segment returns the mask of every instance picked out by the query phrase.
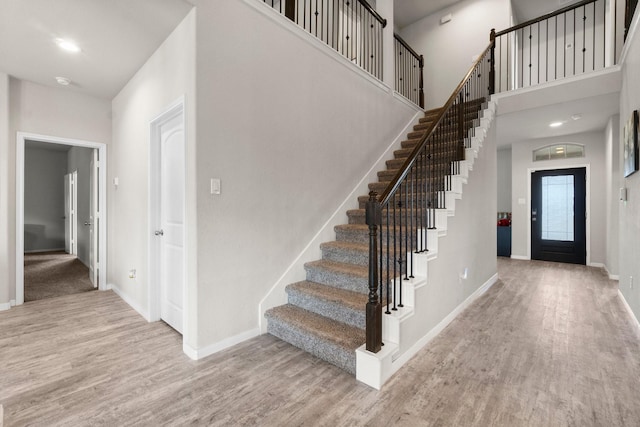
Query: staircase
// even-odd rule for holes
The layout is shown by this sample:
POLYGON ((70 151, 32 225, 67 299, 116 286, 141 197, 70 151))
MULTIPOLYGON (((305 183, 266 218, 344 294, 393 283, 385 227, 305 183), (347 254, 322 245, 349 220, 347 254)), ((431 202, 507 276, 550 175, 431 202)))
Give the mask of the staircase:
MULTIPOLYGON (((364 195, 358 198, 359 209, 347 211, 348 223, 335 227, 336 240, 321 244, 322 259, 305 264, 307 280, 287 285, 288 304, 270 309, 265 313, 268 323, 267 332, 355 375, 356 371, 356 350, 365 343, 365 311, 368 289, 369 230, 365 222, 365 204, 370 196, 364 195)), ((434 186, 434 192, 448 193, 457 198, 462 190, 462 183, 466 181, 466 170, 460 166, 465 157, 474 156, 470 137, 463 150, 460 144, 458 123, 452 117, 459 117, 459 110, 454 108, 446 114, 438 129, 446 143, 430 148, 431 165, 443 172, 436 179, 442 185, 434 186), (446 181, 459 183, 445 185, 446 181), (456 173, 459 180, 451 179, 456 173)), ((401 149, 394 152, 394 158, 385 162, 388 169, 378 172, 378 182, 369 184, 369 189, 380 194, 385 190, 433 122, 441 113, 440 109, 427 111, 401 144, 401 149)), ((479 124, 479 114, 483 106, 483 99, 464 104, 464 134, 479 124)), ((433 200, 437 194, 424 194, 429 200, 433 200)), ((453 214, 452 209, 448 207, 447 214, 453 214)))

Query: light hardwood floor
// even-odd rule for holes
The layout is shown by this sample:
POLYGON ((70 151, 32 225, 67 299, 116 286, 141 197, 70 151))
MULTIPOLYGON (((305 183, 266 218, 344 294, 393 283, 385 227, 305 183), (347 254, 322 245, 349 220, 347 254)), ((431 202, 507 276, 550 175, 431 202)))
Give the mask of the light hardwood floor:
POLYGON ((258 337, 198 362, 190 361, 181 351, 181 337, 163 323, 148 324, 112 292, 94 292, 30 303, 0 314, 0 404, 4 405, 4 426, 35 425, 58 425, 155 426, 159 425, 372 426, 639 426, 640 416, 640 340, 617 294, 617 283, 608 281, 601 270, 579 266, 499 259, 500 281, 438 336, 378 392, 363 385, 344 372, 268 335, 258 337))

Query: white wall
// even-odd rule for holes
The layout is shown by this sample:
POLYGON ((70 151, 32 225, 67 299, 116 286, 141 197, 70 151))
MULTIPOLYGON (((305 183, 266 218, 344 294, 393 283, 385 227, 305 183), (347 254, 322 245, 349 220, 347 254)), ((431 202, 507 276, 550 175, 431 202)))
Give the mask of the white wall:
POLYGON ((212 0, 198 4, 197 33, 198 69, 197 141, 199 346, 203 348, 258 329, 258 304, 305 246, 414 114, 416 109, 393 97, 390 90, 355 73, 348 62, 330 49, 312 42, 288 21, 275 16, 259 2, 212 0), (213 196, 209 192, 209 178, 222 179, 222 194, 213 196))
POLYGON ((15 207, 16 203, 15 186, 16 135, 18 131, 43 135, 76 139, 105 143, 109 143, 111 139, 111 107, 109 101, 69 91, 64 88, 54 88, 16 79, 9 78, 9 137, 4 141, 0 138, 0 151, 3 155, 1 161, 6 161, 7 167, 2 169, 2 174, 6 174, 8 179, 0 181, 0 194, 6 194, 7 204, 3 204, 1 209, 6 209, 7 233, 0 234, 0 248, 7 248, 7 257, 0 257, 7 262, 7 268, 0 270, 0 297, 8 290, 10 300, 15 298, 15 207))
POLYGON ((400 34, 414 50, 423 54, 425 59, 424 78, 425 102, 427 109, 439 107, 444 104, 473 64, 473 58, 478 56, 488 47, 490 31, 493 27, 498 31, 509 28, 511 16, 511 5, 509 0, 465 0, 455 4, 402 29, 400 34), (448 14, 452 14, 452 20, 444 25, 440 25, 440 18, 448 14))
POLYGON ((12 248, 9 237, 10 229, 12 224, 9 220, 10 210, 16 211, 14 204, 10 203, 9 192, 9 182, 12 177, 9 171, 10 166, 14 163, 9 157, 9 110, 10 106, 9 99, 9 77, 7 74, 0 72, 0 311, 9 308, 10 294, 10 281, 12 264, 10 262, 11 250, 15 251, 15 247, 12 248))
MULTIPOLYGON (((619 283, 620 289, 629 305, 635 314, 636 318, 640 318, 640 257, 640 171, 626 178, 623 177, 622 154, 620 152, 618 165, 620 184, 628 189, 628 201, 619 204, 619 218, 620 222, 619 235, 619 283), (631 286, 631 277, 633 277, 633 286, 631 286)), ((620 116, 620 135, 622 135, 622 128, 629 118, 634 110, 640 110, 640 81, 638 77, 640 73, 640 36, 638 26, 640 12, 636 10, 633 35, 628 40, 626 59, 623 64, 623 83, 621 93, 620 116)))
POLYGON ((80 261, 89 267, 89 258, 90 232, 89 227, 83 224, 90 221, 90 174, 91 176, 90 164, 93 154, 93 149, 81 147, 71 147, 68 153, 67 158, 68 165, 67 169, 68 173, 77 171, 77 213, 76 217, 77 223, 77 256, 80 261))
MULTIPOLYGON (((194 192, 195 127, 195 10, 192 10, 112 101, 113 115, 113 141, 108 152, 108 261, 108 282, 118 293, 144 316, 148 316, 149 300, 148 244, 151 231, 149 221, 149 203, 150 122, 181 97, 185 99, 187 161, 187 189, 188 259, 194 260, 195 207, 194 192), (137 272, 137 277, 130 280, 128 272, 134 268, 137 272), (120 185, 115 187, 112 180, 117 177, 120 185)), ((189 272, 187 304, 194 304, 196 279, 194 275, 195 267, 190 265, 189 272)), ((195 322, 188 320, 185 329, 185 341, 196 345, 191 332, 195 327, 195 322)), ((195 306, 187 307, 188 312, 195 316, 195 306)))
POLYGON ((618 162, 620 154, 620 116, 616 115, 610 119, 605 132, 605 158, 606 214, 606 228, 607 232, 606 247, 606 258, 605 265, 610 275, 614 277, 618 275, 619 269, 619 207, 620 167, 618 162))
POLYGON ((416 299, 416 312, 410 322, 421 326, 411 331, 415 336, 408 337, 408 342, 413 343, 433 329, 455 309, 481 287, 492 280, 497 273, 497 236, 496 221, 497 185, 496 129, 495 121, 489 130, 469 175, 468 182, 463 189, 462 199, 455 202, 455 216, 448 218, 446 236, 438 239, 438 250, 437 259, 429 262, 427 286, 417 290, 416 299), (467 279, 460 277, 467 268, 467 279))
POLYGON ((497 150, 497 212, 511 212, 512 208, 512 151, 510 147, 497 150))
POLYGON ((24 252, 30 252, 64 250, 65 246, 65 234, 64 177, 67 172, 67 152, 34 147, 27 141, 25 145, 24 202, 24 252))
POLYGON ((587 248, 587 258, 591 263, 604 265, 606 261, 606 205, 604 201, 606 196, 605 173, 605 137, 604 132, 591 132, 558 137, 547 138, 517 142, 512 145, 512 257, 527 257, 531 254, 527 238, 530 227, 527 216, 530 207, 529 184, 529 169, 560 169, 582 165, 590 165, 590 179, 587 190, 590 194, 589 214, 590 228, 590 244, 587 248), (533 162, 532 150, 557 143, 576 143, 585 145, 585 158, 579 158, 533 162), (518 203, 518 199, 525 199, 527 204, 523 205, 518 203))

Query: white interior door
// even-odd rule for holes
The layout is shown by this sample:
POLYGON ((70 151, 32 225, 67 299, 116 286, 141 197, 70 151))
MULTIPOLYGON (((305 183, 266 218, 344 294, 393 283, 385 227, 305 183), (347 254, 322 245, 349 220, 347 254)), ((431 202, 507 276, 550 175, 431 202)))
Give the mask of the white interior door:
POLYGON ((183 328, 183 305, 185 250, 185 146, 183 118, 183 114, 175 114, 159 125, 159 153, 156 183, 159 195, 158 211, 159 226, 154 233, 159 245, 157 253, 158 259, 155 264, 160 283, 160 318, 182 334, 183 328))
POLYGON ((77 255, 78 251, 77 247, 78 243, 77 232, 78 221, 77 214, 77 171, 75 171, 70 174, 70 226, 71 228, 70 233, 71 245, 70 250, 70 254, 77 255))
POLYGON ((94 148, 90 162, 89 191, 89 220, 86 224, 89 228, 89 278, 94 287, 98 288, 98 234, 95 230, 99 230, 99 220, 100 222, 98 197, 99 193, 98 188, 99 167, 98 150, 94 148))
POLYGON ((71 245, 72 239, 71 232, 72 228, 71 223, 71 174, 66 174, 64 177, 64 212, 65 244, 65 252, 71 255, 71 245))

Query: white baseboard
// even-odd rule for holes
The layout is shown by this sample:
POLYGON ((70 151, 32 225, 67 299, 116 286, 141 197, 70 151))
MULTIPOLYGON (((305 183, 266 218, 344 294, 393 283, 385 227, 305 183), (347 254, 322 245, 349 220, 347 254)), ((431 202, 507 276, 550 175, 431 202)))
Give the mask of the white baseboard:
POLYGON ((517 260, 521 260, 528 261, 531 259, 528 256, 514 255, 512 253, 511 258, 512 259, 517 260))
POLYGON ((396 345, 390 346, 390 348, 375 354, 367 352, 364 346, 356 350, 358 363, 363 363, 357 374, 357 379, 374 388, 379 390, 386 381, 423 348, 434 338, 438 335, 459 315, 475 301, 491 288, 498 280, 498 274, 496 273, 491 277, 485 283, 453 310, 440 322, 399 357, 390 363, 388 361, 392 356, 392 352, 396 351, 396 345))
POLYGON ((4 311, 8 310, 12 307, 10 302, 6 303, 1 303, 0 306, 0 311, 4 311))
POLYGON ((242 342, 260 335, 260 328, 254 328, 256 329, 249 330, 237 335, 230 337, 218 342, 199 349, 195 349, 187 344, 183 342, 183 351, 187 356, 193 360, 198 360, 206 357, 226 349, 242 342))
POLYGON ((391 375, 407 362, 434 338, 438 335, 459 315, 475 301, 490 289, 498 280, 498 273, 496 273, 491 277, 485 283, 459 305, 432 329, 392 363, 392 367, 393 371, 391 375))
POLYGON ((623 293, 618 288, 618 294, 623 304, 626 309, 629 316, 635 328, 637 333, 640 333, 640 323, 638 319, 626 300, 626 299, 623 293))
POLYGON ((616 275, 610 273, 610 272, 606 265, 603 266, 603 267, 608 276, 608 277, 610 280, 614 280, 619 281, 619 275, 616 274, 616 275))
POLYGON ((150 321, 150 317, 148 311, 140 306, 137 302, 132 299, 121 290, 117 286, 112 284, 108 284, 107 287, 115 293, 132 308, 142 316, 145 320, 150 321))
POLYGON ((16 306, 16 300, 14 299, 12 300, 10 300, 10 306, 12 307, 16 306))
POLYGON ((606 270, 605 265, 602 263, 597 263, 593 262, 588 264, 589 267, 600 268, 602 268, 606 270))

